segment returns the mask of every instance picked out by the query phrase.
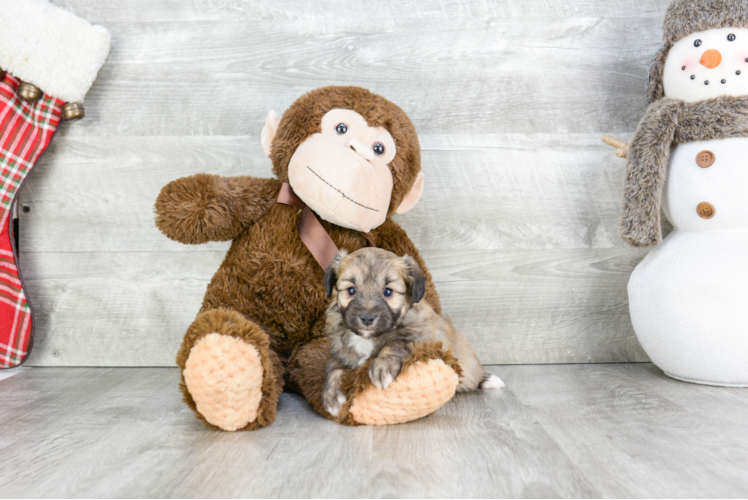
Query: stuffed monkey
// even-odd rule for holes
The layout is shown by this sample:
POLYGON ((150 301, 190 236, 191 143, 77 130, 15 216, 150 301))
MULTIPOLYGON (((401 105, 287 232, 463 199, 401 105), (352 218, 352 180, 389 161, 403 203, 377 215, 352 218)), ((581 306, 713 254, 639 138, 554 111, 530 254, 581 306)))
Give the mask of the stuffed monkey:
MULTIPOLYGON (((232 240, 230 250, 209 284, 200 311, 185 336, 177 356, 184 399, 199 419, 212 426, 226 431, 259 429, 275 421, 277 400, 284 389, 300 392, 318 413, 333 419, 322 407, 321 394, 330 347, 323 333, 325 307, 328 303, 323 284, 324 269, 339 248, 353 251, 371 245, 415 258, 427 276, 425 299, 439 312, 441 308, 435 286, 416 247, 391 216, 411 209, 417 203, 424 185, 417 134, 409 118, 398 106, 364 89, 355 87, 323 87, 301 96, 281 117, 270 111, 261 138, 264 152, 272 159, 274 179, 198 174, 171 182, 162 189, 155 206, 157 227, 169 238, 187 244, 232 240)), ((369 382, 367 365, 349 373, 343 387, 348 398, 335 421, 351 425, 401 423, 433 413, 454 395, 460 370, 453 357, 436 345, 420 345, 404 364, 400 376, 384 391, 369 382)))

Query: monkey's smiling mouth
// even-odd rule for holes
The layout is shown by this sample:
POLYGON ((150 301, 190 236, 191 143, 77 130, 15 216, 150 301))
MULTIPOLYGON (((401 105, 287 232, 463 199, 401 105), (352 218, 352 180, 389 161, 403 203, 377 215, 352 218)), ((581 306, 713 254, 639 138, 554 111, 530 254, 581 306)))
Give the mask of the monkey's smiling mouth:
POLYGON ((307 168, 317 177, 323 182, 330 187, 342 195, 346 199, 357 205, 370 211, 379 212, 379 210, 366 206, 349 197, 341 190, 332 185, 310 167, 307 164, 307 168))

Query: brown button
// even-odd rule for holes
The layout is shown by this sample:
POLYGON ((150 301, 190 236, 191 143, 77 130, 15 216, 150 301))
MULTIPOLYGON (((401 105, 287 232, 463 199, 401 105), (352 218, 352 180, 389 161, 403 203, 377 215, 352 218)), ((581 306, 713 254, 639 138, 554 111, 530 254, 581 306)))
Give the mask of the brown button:
POLYGON ((697 213, 701 218, 706 219, 710 219, 714 216, 716 211, 713 205, 707 202, 702 202, 697 207, 697 213))
POLYGON ((715 159, 715 155, 711 151, 705 150, 698 153, 696 159, 696 163, 702 168, 707 168, 713 165, 715 159))

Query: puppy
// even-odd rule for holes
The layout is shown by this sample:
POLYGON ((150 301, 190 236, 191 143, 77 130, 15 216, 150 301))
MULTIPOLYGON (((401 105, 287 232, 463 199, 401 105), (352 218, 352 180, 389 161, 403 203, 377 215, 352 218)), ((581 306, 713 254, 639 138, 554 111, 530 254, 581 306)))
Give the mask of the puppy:
POLYGON ((424 301, 426 278, 414 259, 408 256, 402 257, 381 249, 365 248, 351 254, 341 251, 326 272, 324 282, 328 297, 335 295, 327 309, 325 329, 331 344, 331 357, 326 366, 323 393, 323 406, 332 416, 337 416, 346 398, 341 389, 341 379, 345 370, 360 367, 370 358, 374 358, 369 370, 369 376, 373 384, 380 389, 386 389, 398 375, 404 361, 410 353, 410 344, 420 341, 438 341, 456 357, 463 371, 457 388, 458 392, 472 391, 478 388, 500 388, 505 386, 497 376, 486 373, 475 352, 465 337, 457 331, 449 320, 436 313, 430 305, 424 301))

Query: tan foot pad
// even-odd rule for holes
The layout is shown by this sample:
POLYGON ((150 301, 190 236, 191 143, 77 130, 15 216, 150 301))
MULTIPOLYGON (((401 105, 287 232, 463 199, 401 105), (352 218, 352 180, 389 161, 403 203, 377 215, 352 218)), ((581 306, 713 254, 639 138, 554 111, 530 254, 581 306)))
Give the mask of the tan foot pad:
POLYGON ((426 416, 436 411, 454 396, 459 381, 456 372, 440 359, 431 359, 424 362, 418 362, 406 368, 385 391, 372 386, 359 395, 351 405, 349 411, 356 423, 367 425, 385 425, 409 422, 426 416))
POLYGON ((202 338, 192 347, 183 372, 185 383, 201 415, 210 423, 226 431, 233 431, 244 427, 255 420, 262 395, 263 368, 258 350, 253 346, 237 338, 216 333, 211 333, 202 338))

